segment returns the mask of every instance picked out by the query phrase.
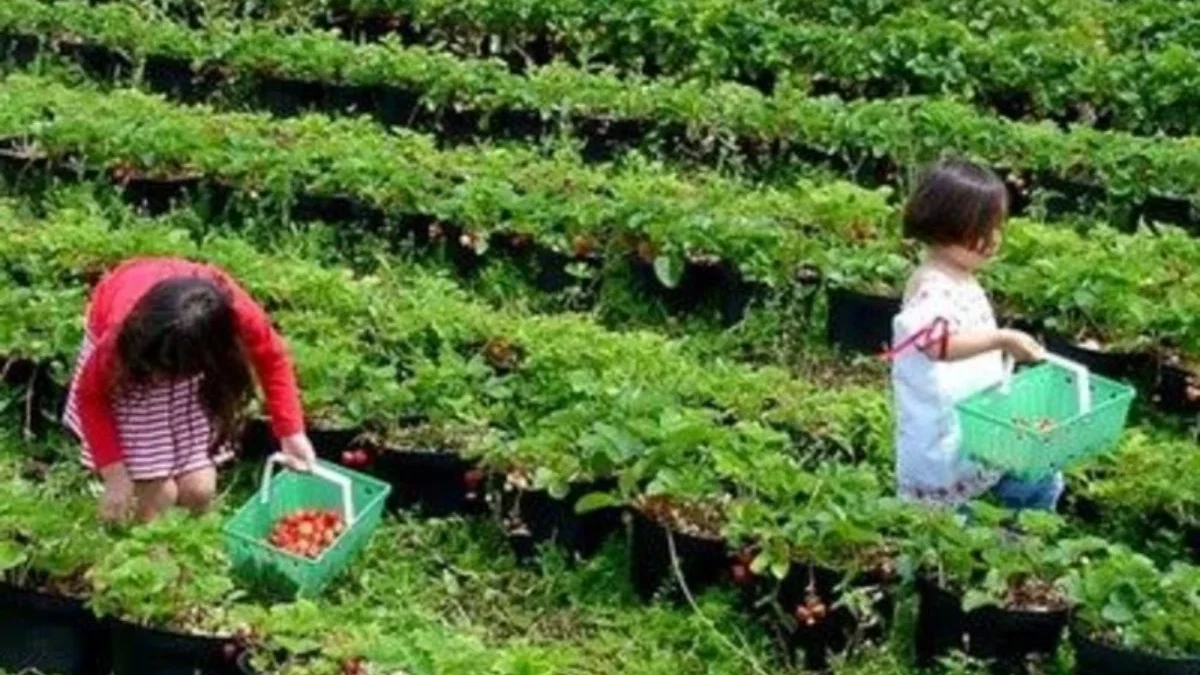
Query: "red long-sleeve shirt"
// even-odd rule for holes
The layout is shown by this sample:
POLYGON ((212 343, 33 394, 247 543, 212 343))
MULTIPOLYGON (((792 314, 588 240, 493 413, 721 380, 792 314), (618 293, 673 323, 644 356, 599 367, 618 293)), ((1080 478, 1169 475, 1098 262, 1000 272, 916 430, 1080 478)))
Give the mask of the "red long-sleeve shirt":
POLYGON ((94 351, 77 375, 76 391, 83 436, 91 450, 93 464, 100 469, 122 460, 123 456, 111 392, 117 369, 116 341, 122 325, 140 299, 157 283, 168 278, 195 276, 217 281, 232 294, 238 337, 249 358, 264 394, 273 432, 280 438, 302 432, 304 428, 303 414, 293 367, 284 342, 272 326, 264 310, 226 273, 215 267, 179 259, 144 258, 127 261, 109 273, 94 289, 86 321, 87 331, 95 346, 94 351))

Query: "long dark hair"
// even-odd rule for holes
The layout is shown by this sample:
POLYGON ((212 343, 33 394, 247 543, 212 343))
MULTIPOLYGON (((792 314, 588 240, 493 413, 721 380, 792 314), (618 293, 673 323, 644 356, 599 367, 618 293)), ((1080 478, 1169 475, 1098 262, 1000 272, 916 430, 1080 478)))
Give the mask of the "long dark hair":
POLYGON ((246 357, 237 336, 236 320, 231 293, 216 282, 202 277, 180 276, 158 282, 138 301, 120 329, 117 339, 119 371, 115 386, 119 391, 130 391, 166 380, 175 381, 198 377, 200 402, 214 426, 215 432, 208 452, 214 453, 238 434, 244 408, 252 393, 253 381, 246 357))

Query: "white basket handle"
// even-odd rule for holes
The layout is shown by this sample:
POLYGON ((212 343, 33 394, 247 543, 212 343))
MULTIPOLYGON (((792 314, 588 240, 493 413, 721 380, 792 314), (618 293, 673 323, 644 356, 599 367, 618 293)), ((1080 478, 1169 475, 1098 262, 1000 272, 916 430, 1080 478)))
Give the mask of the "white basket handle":
MULTIPOLYGON (((315 461, 311 463, 311 474, 335 484, 340 488, 343 496, 342 503, 344 521, 348 529, 352 525, 355 519, 353 504, 353 492, 350 479, 344 475, 329 469, 315 461)), ((287 459, 283 453, 274 453, 266 460, 260 492, 260 499, 264 504, 270 501, 270 486, 276 465, 286 465, 287 459)))
MULTIPOLYGON (((1072 372, 1074 376, 1077 392, 1079 414, 1086 414, 1090 412, 1092 407, 1092 402, 1090 384, 1090 371, 1086 366, 1058 355, 1048 352, 1044 355, 1046 361, 1072 372)), ((1000 383, 999 390, 1002 395, 1008 395, 1010 384, 1015 367, 1015 360, 1006 351, 1003 355, 1003 371, 1000 383)))

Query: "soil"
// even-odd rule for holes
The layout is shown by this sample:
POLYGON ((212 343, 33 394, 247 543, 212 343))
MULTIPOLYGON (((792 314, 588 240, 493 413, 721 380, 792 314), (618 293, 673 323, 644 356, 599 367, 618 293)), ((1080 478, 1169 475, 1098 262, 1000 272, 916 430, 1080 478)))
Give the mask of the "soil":
POLYGON ((497 371, 508 372, 515 370, 520 364, 524 357, 524 351, 520 346, 502 338, 494 338, 487 341, 482 348, 483 355, 490 365, 497 371))
POLYGON ((663 496, 656 495, 643 497, 634 502, 634 506, 650 519, 675 531, 698 538, 713 540, 722 539, 721 532, 725 524, 724 507, 723 502, 697 502, 682 504, 663 496))
POLYGON ((1004 605, 1006 609, 1029 612, 1053 612, 1065 610, 1069 607, 1065 596, 1051 583, 1034 579, 1027 579, 1010 587, 1004 599, 1004 605))
POLYGON ((429 424, 421 424, 386 431, 382 433, 366 433, 363 440, 369 444, 387 450, 432 454, 447 454, 458 453, 467 448, 476 434, 476 430, 468 427, 445 427, 429 424))
POLYGON ((898 574, 898 568, 897 564, 898 552, 891 547, 881 546, 864 554, 859 561, 866 577, 873 581, 884 582, 895 580, 898 574))

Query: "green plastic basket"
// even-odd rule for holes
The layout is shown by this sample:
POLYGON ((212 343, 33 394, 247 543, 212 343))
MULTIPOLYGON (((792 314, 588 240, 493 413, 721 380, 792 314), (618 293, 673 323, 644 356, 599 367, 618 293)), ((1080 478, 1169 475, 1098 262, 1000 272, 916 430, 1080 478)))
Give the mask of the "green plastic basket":
MULTIPOLYGON (((957 406, 962 434, 962 448, 965 456, 981 464, 1027 479, 1041 478, 1060 470, 1071 462, 1106 451, 1114 446, 1124 427, 1135 392, 1132 387, 1092 374, 1083 366, 1054 355, 1049 355, 1046 363, 1028 369, 968 398, 957 406)), ((1011 373, 1011 367, 1006 365, 1006 373, 1011 373)))
POLYGON ((282 456, 276 455, 268 459, 259 492, 240 509, 224 528, 225 541, 235 573, 246 582, 261 590, 289 596, 313 596, 320 592, 361 551, 380 522, 384 505, 391 488, 388 484, 362 474, 325 462, 317 462, 311 473, 288 471, 273 473, 273 466, 282 463, 282 456), (342 511, 347 526, 337 540, 316 559, 295 556, 269 544, 270 533, 280 519, 301 509, 333 509, 342 511))

